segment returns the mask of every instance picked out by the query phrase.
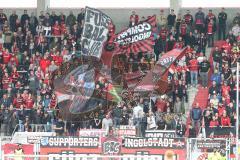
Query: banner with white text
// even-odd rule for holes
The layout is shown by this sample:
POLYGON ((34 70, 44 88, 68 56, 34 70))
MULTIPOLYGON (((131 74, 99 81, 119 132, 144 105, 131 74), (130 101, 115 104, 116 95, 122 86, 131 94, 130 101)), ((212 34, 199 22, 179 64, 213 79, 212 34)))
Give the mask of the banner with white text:
POLYGON ((128 54, 133 53, 135 54, 141 52, 145 53, 146 52, 152 52, 153 50, 154 41, 153 40, 153 34, 156 29, 156 16, 151 16, 153 17, 149 17, 148 19, 137 24, 136 25, 124 30, 117 35, 115 41, 119 46, 118 48, 119 48, 118 52, 122 54, 128 54))
POLYGON ((100 58, 102 53, 102 49, 104 44, 107 39, 108 33, 108 28, 110 21, 111 23, 111 18, 99 10, 87 7, 85 9, 85 19, 83 28, 83 32, 81 40, 82 54, 88 56, 93 56, 99 58, 100 58))

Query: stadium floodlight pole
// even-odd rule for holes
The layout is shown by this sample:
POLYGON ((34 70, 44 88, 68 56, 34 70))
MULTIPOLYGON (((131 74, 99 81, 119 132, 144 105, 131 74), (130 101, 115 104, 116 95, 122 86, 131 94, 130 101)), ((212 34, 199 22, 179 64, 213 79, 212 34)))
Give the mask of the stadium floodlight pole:
POLYGON ((238 152, 239 146, 239 62, 237 62, 237 74, 236 72, 237 80, 237 84, 236 93, 237 91, 236 96, 236 112, 237 116, 236 121, 236 160, 239 160, 239 156, 238 152))

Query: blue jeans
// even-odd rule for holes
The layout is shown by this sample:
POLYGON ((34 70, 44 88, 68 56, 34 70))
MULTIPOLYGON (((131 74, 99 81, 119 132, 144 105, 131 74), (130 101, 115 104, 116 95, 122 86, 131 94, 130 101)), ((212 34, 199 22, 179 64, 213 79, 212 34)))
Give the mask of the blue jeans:
POLYGON ((198 72, 196 71, 190 71, 191 77, 191 85, 197 85, 198 83, 198 72))

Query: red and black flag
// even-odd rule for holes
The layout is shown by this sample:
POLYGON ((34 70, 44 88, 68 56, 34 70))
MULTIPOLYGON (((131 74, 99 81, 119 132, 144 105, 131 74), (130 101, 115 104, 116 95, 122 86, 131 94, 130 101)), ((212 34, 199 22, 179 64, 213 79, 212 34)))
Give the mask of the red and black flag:
POLYGON ((118 43, 118 51, 116 52, 123 54, 137 53, 141 52, 145 53, 146 52, 151 52, 153 51, 154 39, 153 34, 156 29, 156 17, 155 15, 150 17, 146 20, 142 21, 135 25, 129 28, 122 31, 118 34, 117 35, 115 41, 117 45, 118 43))

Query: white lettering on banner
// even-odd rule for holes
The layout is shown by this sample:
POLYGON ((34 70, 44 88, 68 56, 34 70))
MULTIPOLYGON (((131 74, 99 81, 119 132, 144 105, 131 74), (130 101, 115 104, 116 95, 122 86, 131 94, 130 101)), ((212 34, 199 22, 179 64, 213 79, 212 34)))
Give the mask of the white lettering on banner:
POLYGON ((163 66, 169 63, 171 63, 175 60, 174 59, 171 55, 170 57, 167 57, 159 60, 159 63, 163 66))
POLYGON ((130 28, 128 29, 124 32, 119 35, 118 38, 119 39, 126 38, 124 37, 135 35, 133 34, 138 34, 145 31, 150 31, 152 27, 151 26, 149 23, 145 22, 143 23, 138 25, 130 28))
POLYGON ((147 31, 149 32, 142 33, 135 35, 131 35, 133 36, 123 39, 117 40, 118 43, 122 45, 126 45, 127 44, 132 43, 143 40, 150 38, 152 33, 151 31, 147 31))
POLYGON ((99 138, 95 137, 80 137, 82 138, 74 137, 45 137, 41 139, 41 145, 44 146, 61 147, 61 146, 68 147, 98 147, 99 145, 99 138))
POLYGON ((83 34, 81 39, 81 43, 82 49, 83 54, 93 56, 100 58, 101 57, 102 49, 104 43, 107 39, 108 31, 108 26, 111 21, 110 17, 109 17, 100 11, 92 8, 86 7, 85 17, 85 21, 83 29, 83 34))
POLYGON ((126 138, 124 142, 125 147, 130 148, 135 148, 152 147, 157 147, 172 148, 174 143, 173 144, 174 140, 175 139, 161 138, 149 138, 145 139, 133 138, 126 138))

